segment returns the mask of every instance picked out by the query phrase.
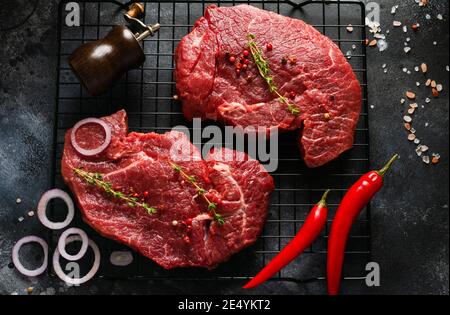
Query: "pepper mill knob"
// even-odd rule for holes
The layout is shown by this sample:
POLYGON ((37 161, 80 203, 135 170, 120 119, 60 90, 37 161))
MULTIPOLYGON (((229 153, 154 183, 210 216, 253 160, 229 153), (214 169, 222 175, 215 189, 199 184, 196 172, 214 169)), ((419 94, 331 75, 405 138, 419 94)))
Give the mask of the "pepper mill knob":
POLYGON ((141 3, 133 3, 130 7, 126 14, 131 17, 134 18, 139 19, 143 17, 144 13, 144 5, 141 3))

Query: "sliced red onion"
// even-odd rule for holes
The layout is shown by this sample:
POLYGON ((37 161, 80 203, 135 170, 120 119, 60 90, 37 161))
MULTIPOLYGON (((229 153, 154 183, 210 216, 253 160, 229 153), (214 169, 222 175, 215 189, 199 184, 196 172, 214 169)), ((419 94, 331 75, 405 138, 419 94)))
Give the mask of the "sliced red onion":
POLYGON ((82 230, 78 228, 70 228, 68 229, 62 233, 58 241, 58 249, 61 255, 61 256, 70 261, 75 261, 81 259, 85 254, 88 248, 88 237, 86 233, 82 230), (79 251, 76 255, 71 255, 67 253, 65 249, 66 245, 66 240, 69 235, 75 235, 73 234, 78 235, 81 237, 82 245, 79 251))
POLYGON ((53 230, 58 229, 62 229, 69 225, 73 219, 74 215, 74 205, 72 200, 69 195, 65 192, 59 189, 52 189, 43 194, 38 204, 38 215, 39 219, 43 225, 53 230), (53 222, 48 219, 46 213, 46 209, 49 201, 55 198, 60 198, 66 203, 67 207, 67 214, 66 219, 62 222, 53 222))
POLYGON ((46 242, 42 238, 35 236, 26 236, 18 241, 13 248, 12 257, 13 263, 17 270, 21 273, 26 276, 33 277, 37 276, 41 274, 46 270, 48 263, 48 246, 46 242), (43 249, 44 256, 44 260, 42 265, 38 268, 34 270, 29 270, 24 267, 20 261, 19 256, 19 252, 21 248, 24 244, 30 243, 35 242, 40 244, 43 249))
POLYGON ((110 257, 110 261, 113 265, 122 267, 131 264, 133 260, 133 256, 131 252, 127 251, 115 251, 111 253, 110 257))
POLYGON ((72 128, 71 135, 71 142, 76 151, 81 154, 85 156, 93 156, 98 154, 104 151, 109 145, 111 141, 111 130, 108 124, 104 121, 100 119, 94 118, 88 118, 80 121, 72 128), (103 143, 98 147, 94 149, 84 149, 80 147, 76 141, 76 133, 79 128, 84 125, 89 123, 99 124, 104 129, 105 133, 105 139, 103 143))
MULTIPOLYGON (((84 276, 80 278, 73 278, 66 275, 62 269, 61 265, 59 261, 60 257, 60 253, 58 249, 55 250, 53 257, 53 267, 55 272, 59 278, 68 284, 75 285, 79 285, 84 283, 90 280, 97 272, 99 268, 100 264, 100 252, 98 246, 90 239, 88 239, 88 243, 90 247, 91 247, 93 251, 95 256, 93 265, 90 271, 84 276)), ((68 244, 75 241, 80 241, 81 237, 78 235, 74 235, 76 236, 71 236, 66 239, 65 243, 68 244)))

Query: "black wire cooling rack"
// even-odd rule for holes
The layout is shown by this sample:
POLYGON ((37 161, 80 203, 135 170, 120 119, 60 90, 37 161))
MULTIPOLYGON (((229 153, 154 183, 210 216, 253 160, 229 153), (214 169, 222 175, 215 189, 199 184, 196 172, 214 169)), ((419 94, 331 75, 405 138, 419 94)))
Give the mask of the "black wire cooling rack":
MULTIPOLYGON (((67 190, 59 172, 65 132, 78 121, 86 117, 108 115, 124 107, 128 111, 130 131, 165 133, 176 125, 193 126, 184 120, 179 103, 173 100, 175 85, 173 81, 174 51, 179 40, 190 31, 193 23, 201 16, 208 5, 229 6, 244 3, 303 20, 334 40, 348 58, 362 86, 364 98, 363 109, 356 132, 354 148, 335 161, 319 169, 310 170, 305 167, 298 153, 294 133, 283 135, 280 140, 279 167, 272 175, 277 186, 271 201, 270 213, 263 233, 255 245, 239 253, 213 271, 194 269, 164 270, 149 260, 134 252, 134 262, 126 267, 114 267, 109 262, 109 254, 116 250, 127 250, 124 246, 100 236, 84 224, 78 214, 74 225, 83 227, 102 250, 102 261, 98 276, 105 277, 135 279, 244 280, 253 276, 296 234, 313 205, 327 188, 334 189, 329 197, 330 214, 327 228, 315 243, 300 257, 280 272, 272 280, 301 282, 321 280, 325 279, 326 243, 330 224, 339 201, 352 183, 369 169, 369 148, 365 32, 365 7, 361 2, 345 1, 305 1, 298 3, 291 1, 175 1, 145 1, 145 24, 160 22, 161 28, 154 37, 146 39, 143 43, 146 59, 144 65, 138 69, 129 71, 107 94, 93 98, 86 93, 72 73, 67 62, 69 55, 82 43, 102 38, 115 24, 125 24, 122 9, 116 1, 80 1, 81 23, 80 27, 67 27, 64 21, 67 13, 65 7, 66 1, 62 1, 59 8, 59 35, 57 99, 53 172, 54 186, 67 190), (353 27, 353 33, 346 30, 350 23, 353 27)), ((347 248, 344 275, 346 280, 363 281, 365 273, 365 264, 370 261, 370 211, 369 206, 360 216, 352 231, 347 248)), ((58 234, 51 234, 51 243, 55 244, 58 234)))

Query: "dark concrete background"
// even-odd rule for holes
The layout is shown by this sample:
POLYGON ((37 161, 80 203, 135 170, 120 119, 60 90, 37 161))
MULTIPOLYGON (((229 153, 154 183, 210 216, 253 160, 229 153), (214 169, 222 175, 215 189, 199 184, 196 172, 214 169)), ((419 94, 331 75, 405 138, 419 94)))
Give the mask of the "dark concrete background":
MULTIPOLYGON (((382 53, 375 49, 369 49, 368 63, 370 112, 371 160, 377 166, 395 151, 401 155, 401 159, 392 171, 384 187, 372 204, 372 237, 373 260, 379 263, 381 268, 381 286, 377 288, 362 288, 358 285, 347 284, 343 289, 344 293, 393 294, 449 294, 449 232, 448 121, 449 105, 448 101, 449 75, 445 68, 448 64, 448 1, 432 0, 427 8, 420 8, 414 1, 376 1, 381 4, 383 30, 390 29, 388 50, 382 53), (423 82, 425 77, 414 72, 413 67, 423 62, 428 63, 430 76, 444 85, 444 92, 417 114, 415 119, 419 136, 433 151, 442 154, 441 164, 434 166, 425 165, 415 155, 414 146, 406 140, 406 133, 401 125, 405 106, 399 103, 407 89, 416 89, 420 105, 429 94, 429 89, 415 87, 415 81, 423 82), (403 51, 406 36, 401 30, 392 28, 391 6, 396 4, 400 5, 394 19, 407 24, 419 22, 422 26, 418 34, 410 35, 412 50, 407 56, 403 51), (402 72, 403 66, 413 71, 410 76, 402 72), (381 66, 386 62, 389 73, 385 75, 381 66), (435 18, 438 12, 444 16, 443 22, 435 18), (431 20, 424 19, 427 12, 432 16, 431 20)), ((56 32, 57 1, 40 1, 35 11, 26 22, 21 23, 32 11, 35 0, 14 0, 0 3, 0 227, 0 294, 23 293, 28 286, 35 287, 34 294, 47 293, 85 294, 94 293, 136 294, 199 293, 245 294, 234 282, 203 283, 134 281, 95 280, 82 287, 68 289, 60 282, 45 276, 32 280, 20 276, 11 266, 11 249, 15 241, 27 234, 43 235, 44 231, 35 217, 18 224, 17 217, 26 216, 27 211, 35 208, 40 196, 50 186, 51 153, 53 138, 53 121, 55 106, 57 37, 56 32), (10 30, 4 29, 15 24, 20 25, 10 30), (15 204, 18 197, 23 201, 19 204, 15 204)), ((254 293, 324 294, 324 282, 299 285, 291 283, 268 283, 254 293)))

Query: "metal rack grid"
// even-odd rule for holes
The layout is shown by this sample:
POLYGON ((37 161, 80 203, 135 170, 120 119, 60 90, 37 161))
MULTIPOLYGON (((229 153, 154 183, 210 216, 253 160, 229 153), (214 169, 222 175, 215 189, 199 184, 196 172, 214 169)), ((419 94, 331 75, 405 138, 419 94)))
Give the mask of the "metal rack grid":
MULTIPOLYGON (((302 162, 296 147, 294 133, 283 135, 280 140, 279 169, 271 175, 275 178, 276 188, 269 208, 270 213, 263 233, 255 245, 233 256, 230 261, 211 271, 192 268, 167 271, 136 253, 133 264, 125 268, 117 268, 108 263, 109 253, 115 250, 126 250, 123 245, 101 237, 83 223, 80 217, 75 218, 75 226, 81 226, 102 249, 102 262, 99 273, 100 277, 143 279, 163 279, 242 280, 250 278, 268 262, 298 231, 310 209, 326 188, 334 189, 329 198, 330 213, 327 227, 323 234, 303 255, 277 274, 272 280, 302 282, 325 279, 326 242, 330 224, 339 201, 348 187, 369 169, 369 148, 365 32, 364 24, 365 8, 361 2, 345 1, 304 1, 298 4, 293 1, 256 1, 222 0, 214 3, 220 6, 227 6, 244 3, 303 20, 311 24, 324 34, 332 38, 344 53, 351 52, 350 62, 361 84, 364 97, 363 111, 356 131, 354 148, 326 166, 315 170, 307 169, 302 162), (345 29, 351 23, 355 31, 350 33, 345 29)), ((175 89, 173 80, 174 52, 178 41, 189 32, 193 22, 203 14, 205 7, 214 2, 178 0, 180 1, 145 2, 146 11, 144 24, 160 22, 162 29, 152 38, 146 39, 143 43, 146 60, 143 66, 129 72, 106 94, 93 99, 85 92, 70 70, 67 59, 74 49, 83 43, 101 38, 116 24, 125 24, 120 7, 110 1, 79 1, 81 9, 81 27, 67 27, 64 22, 66 1, 61 2, 59 9, 59 36, 57 99, 53 170, 54 186, 67 190, 59 173, 65 132, 79 120, 91 116, 108 115, 122 108, 128 111, 130 131, 165 133, 176 125, 193 126, 184 120, 179 103, 173 100, 175 89)), ((346 255, 346 262, 343 273, 346 280, 362 280, 365 274, 364 267, 370 259, 370 206, 358 218, 349 240, 346 255)), ((51 243, 55 244, 58 234, 50 234, 51 243)))

